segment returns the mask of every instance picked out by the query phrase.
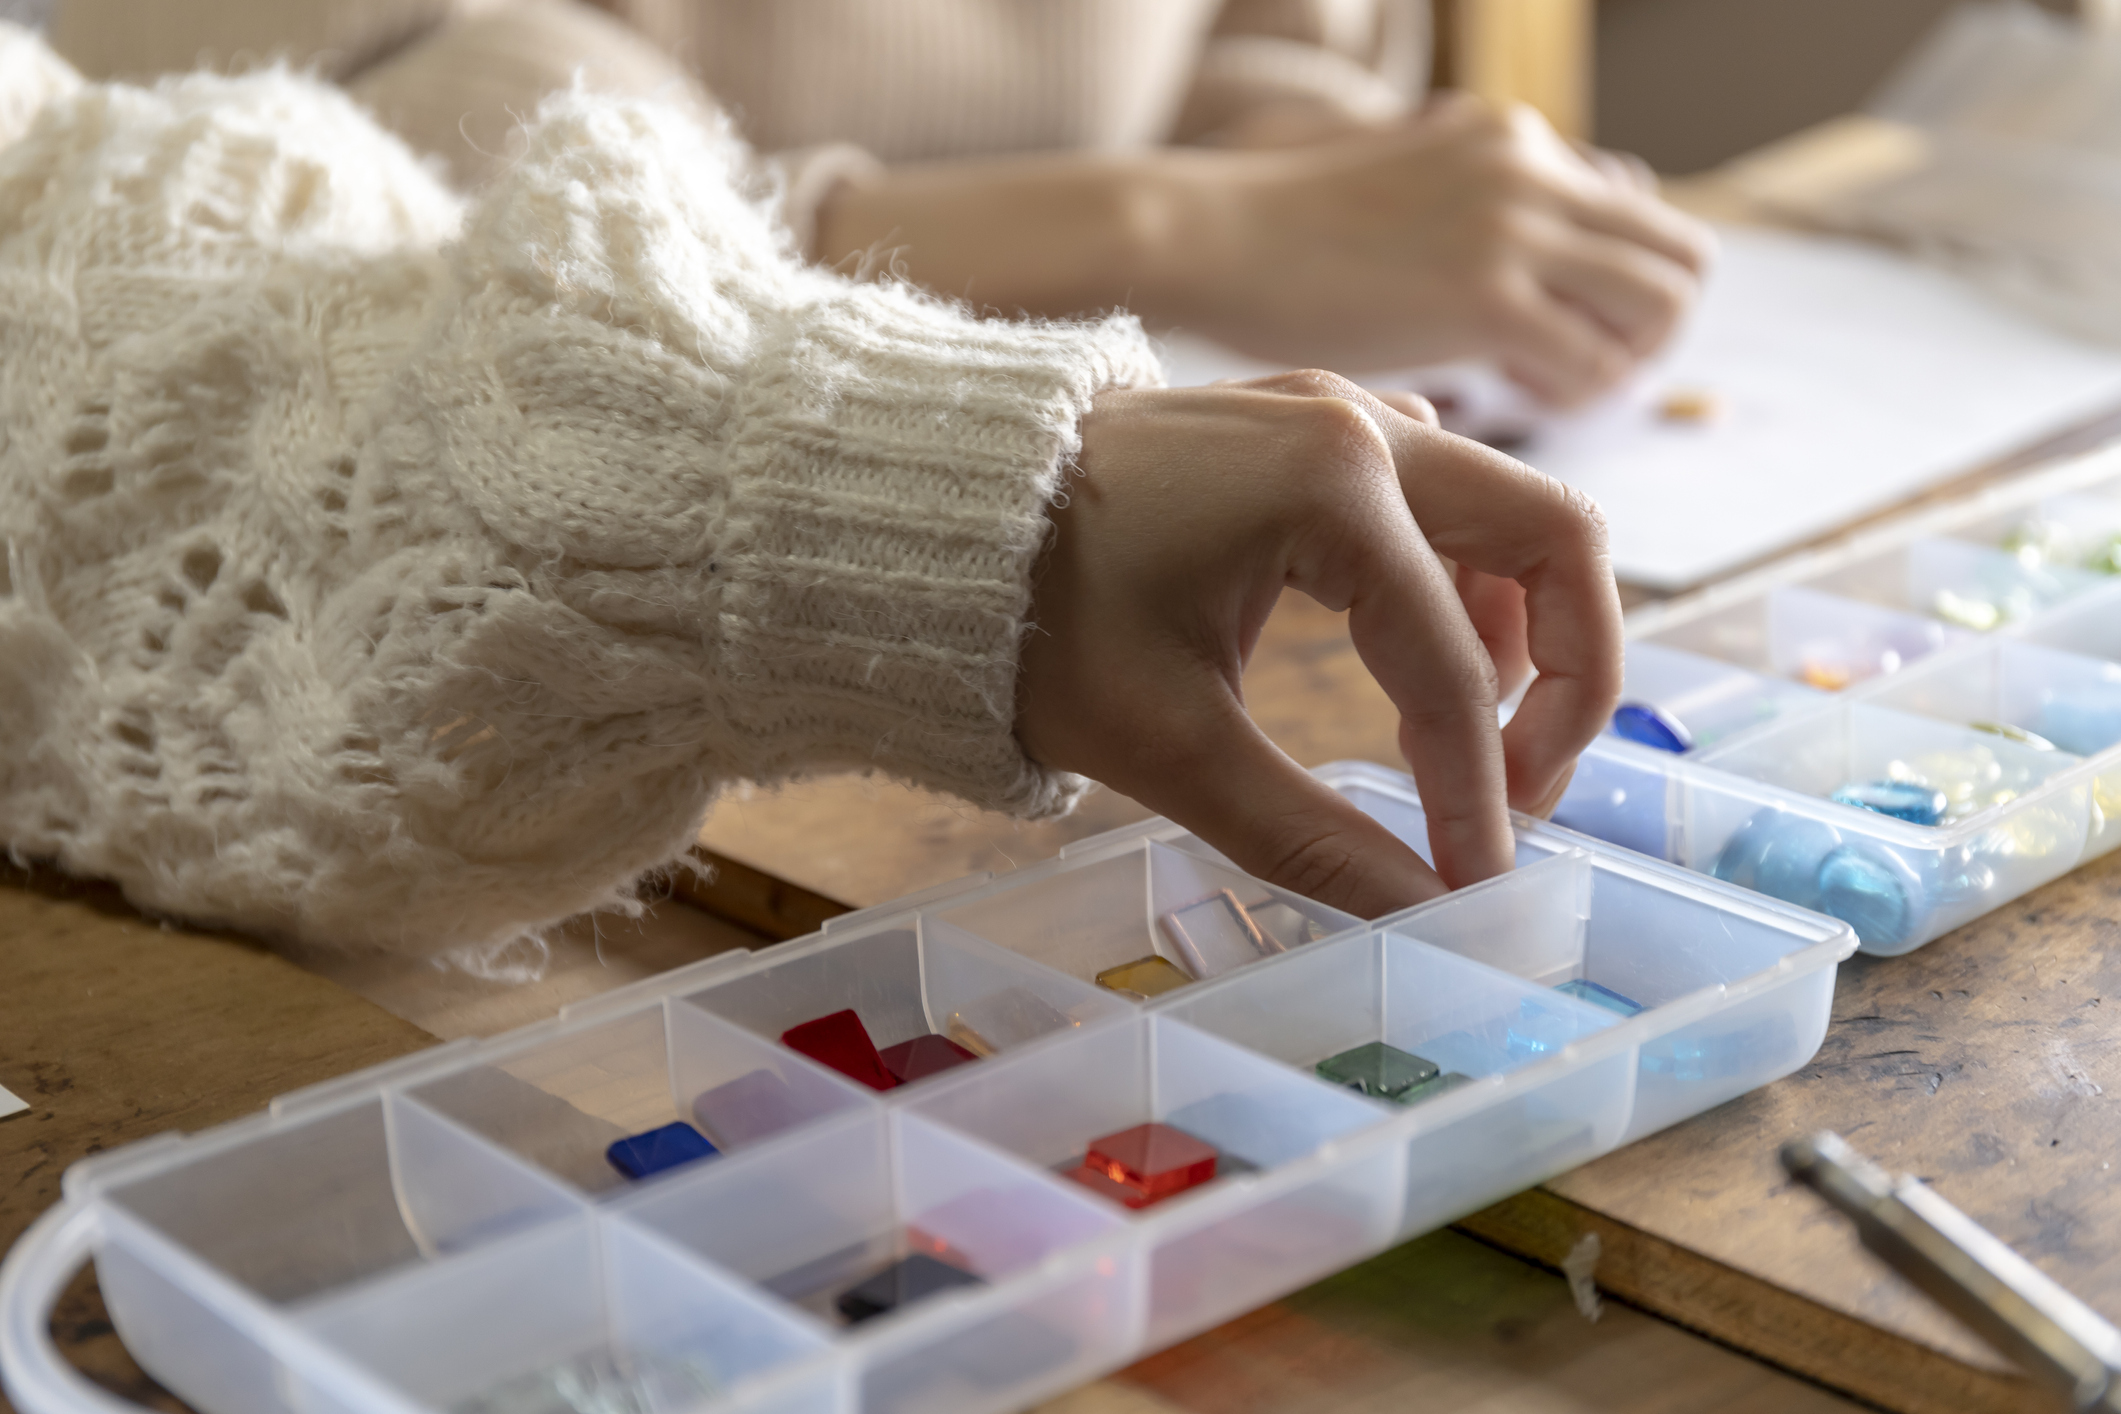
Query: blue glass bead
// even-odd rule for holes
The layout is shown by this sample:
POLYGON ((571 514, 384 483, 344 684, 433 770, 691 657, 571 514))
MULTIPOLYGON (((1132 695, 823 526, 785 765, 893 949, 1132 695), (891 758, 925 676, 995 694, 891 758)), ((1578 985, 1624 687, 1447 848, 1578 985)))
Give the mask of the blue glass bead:
POLYGON ((1849 923, 1865 946, 1889 948, 1910 936, 1921 913, 1922 889, 1921 879, 1896 853, 1860 840, 1839 847, 1822 860, 1818 881, 1818 910, 1849 923))
POLYGON ((1881 780, 1848 784, 1835 791, 1831 798, 1837 804, 1867 810, 1918 825, 1933 826, 1942 821, 1950 803, 1944 793, 1931 787, 1904 781, 1881 780))
POLYGON ((1682 722, 1653 704, 1641 702, 1626 702, 1617 707, 1612 716, 1612 731, 1623 739, 1666 752, 1681 753, 1689 751, 1694 744, 1691 732, 1682 722))
POLYGON ((636 1180, 699 1159, 715 1156, 719 1151, 691 1125, 678 1121, 616 1142, 605 1151, 608 1161, 628 1178, 636 1180))
POLYGON ((1718 856, 1710 872, 1717 878, 1808 909, 1817 907, 1819 869, 1824 858, 1842 842, 1838 832, 1823 822, 1770 807, 1757 813, 1731 837, 1718 856))
POLYGON ((1557 985, 1554 990, 1625 1017, 1632 1017, 1644 1010, 1642 1004, 1588 979, 1578 978, 1557 985))
POLYGON ((2038 732, 2062 750, 2079 755, 2091 755, 2121 741, 2121 683, 2100 683, 2058 693, 2043 706, 2037 724, 2038 732))

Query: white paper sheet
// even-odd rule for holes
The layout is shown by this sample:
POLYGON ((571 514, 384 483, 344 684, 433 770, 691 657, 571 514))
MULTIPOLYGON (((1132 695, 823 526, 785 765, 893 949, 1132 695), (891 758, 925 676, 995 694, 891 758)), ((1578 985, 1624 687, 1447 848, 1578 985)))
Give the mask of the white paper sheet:
MULTIPOLYGON (((1591 494, 1611 521, 1615 571, 1622 579, 1662 590, 1682 588, 1825 531, 2121 403, 2121 354, 2054 333, 1951 276, 1865 243, 1752 229, 1725 228, 1721 257, 1696 315, 1668 352, 1628 387, 1589 411, 1539 419, 1513 454, 1591 494), (1721 418, 1704 426, 1665 422, 1656 416, 1657 401, 1674 388, 1710 390, 1725 406, 1721 418)), ((1195 383, 1271 370, 1182 334, 1169 340, 1167 362, 1173 383, 1195 383)), ((1489 409, 1516 403, 1490 375, 1461 369, 1362 378, 1373 387, 1454 387, 1489 409)))
POLYGON ((12 1115, 26 1111, 30 1108, 28 1104, 3 1087, 0 1087, 0 1119, 4 1119, 12 1115))

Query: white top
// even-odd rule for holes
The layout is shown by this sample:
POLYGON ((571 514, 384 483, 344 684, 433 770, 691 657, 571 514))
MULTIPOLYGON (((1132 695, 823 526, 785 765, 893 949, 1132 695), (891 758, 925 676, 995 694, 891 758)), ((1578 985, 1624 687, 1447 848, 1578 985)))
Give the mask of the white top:
POLYGON ((871 767, 996 808, 1035 813, 1064 808, 1081 784, 1030 763, 1012 736, 1015 661, 1048 499, 1093 394, 1158 381, 1154 353, 1131 318, 1066 324, 981 321, 903 286, 852 283, 799 263, 769 213, 737 189, 741 147, 656 103, 560 95, 532 123, 526 155, 467 206, 337 91, 281 72, 81 88, 23 32, 0 26, 0 73, 32 67, 57 94, 29 134, 0 149, 0 539, 0 841, 118 883, 142 907, 267 935, 495 960, 512 942, 591 907, 629 907, 633 882, 686 850, 719 782, 871 767))

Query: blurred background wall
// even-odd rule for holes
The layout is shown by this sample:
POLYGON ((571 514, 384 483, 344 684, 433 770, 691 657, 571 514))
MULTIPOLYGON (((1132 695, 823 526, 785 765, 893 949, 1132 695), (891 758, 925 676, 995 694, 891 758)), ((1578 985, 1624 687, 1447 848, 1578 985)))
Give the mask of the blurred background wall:
MULTIPOLYGON (((1918 38, 1957 0, 1598 0, 1595 22, 1594 137, 1602 145, 1639 153, 1661 172, 1689 173, 1857 106, 1918 38)), ((2056 0, 2049 8, 2068 10, 2075 6, 2056 0)))

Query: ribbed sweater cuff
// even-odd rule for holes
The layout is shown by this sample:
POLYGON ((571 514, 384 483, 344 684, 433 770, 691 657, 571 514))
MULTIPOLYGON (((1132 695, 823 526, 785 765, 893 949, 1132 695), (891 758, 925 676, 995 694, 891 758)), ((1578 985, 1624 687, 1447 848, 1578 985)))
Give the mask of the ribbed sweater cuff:
POLYGON ((1023 754, 1013 734, 1018 653, 1030 610, 1032 571, 1049 529, 1045 511, 1079 446, 1078 421, 1101 390, 1160 383, 1159 363, 1135 320, 1124 316, 1083 324, 980 322, 898 285, 850 286, 819 276, 762 349, 755 366, 777 370, 754 390, 759 424, 734 457, 729 519, 721 538, 725 718, 753 743, 753 773, 771 779, 802 764, 876 769, 1016 815, 1044 815, 1068 808, 1084 786, 1079 778, 1042 769, 1023 754))

